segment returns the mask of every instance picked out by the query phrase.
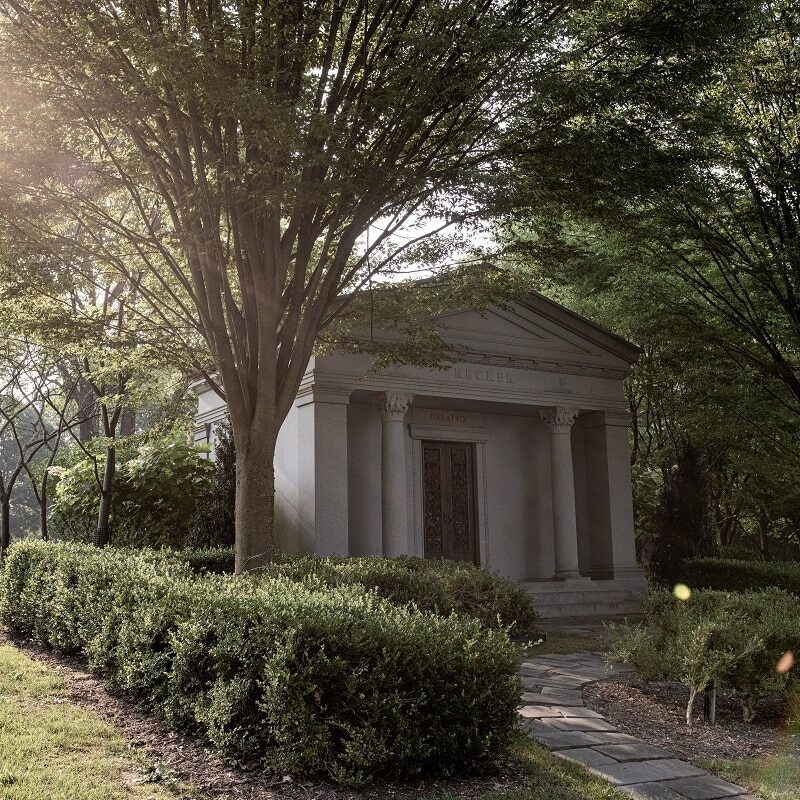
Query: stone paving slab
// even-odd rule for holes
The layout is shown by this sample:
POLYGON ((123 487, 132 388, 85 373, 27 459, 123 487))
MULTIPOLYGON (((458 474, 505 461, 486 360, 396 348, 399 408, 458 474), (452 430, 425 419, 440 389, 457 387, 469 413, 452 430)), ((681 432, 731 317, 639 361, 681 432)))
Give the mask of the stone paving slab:
POLYGON ((631 761, 639 761, 650 760, 660 758, 673 758, 672 754, 668 751, 643 743, 635 744, 621 744, 601 745, 596 748, 598 752, 611 757, 620 762, 631 761))
POLYGON ((550 655, 524 660, 522 672, 524 706, 519 711, 526 731, 560 757, 583 765, 593 773, 604 778, 630 797, 645 800, 757 800, 746 789, 723 780, 689 763, 680 760, 666 750, 650 746, 637 738, 621 732, 599 714, 583 706, 582 688, 592 682, 629 672, 631 667, 619 664, 607 667, 598 653, 550 655))
POLYGON ((567 750, 554 751, 555 755, 567 760, 574 761, 588 767, 605 764, 615 763, 614 759, 604 755, 595 748, 575 748, 567 750))
MULTIPOLYGON (((658 759, 636 762, 617 763, 612 765, 602 765, 593 767, 592 771, 618 785, 624 785, 650 782, 665 781, 675 778, 700 776, 706 774, 702 769, 674 758, 672 759, 658 759)), ((670 786, 673 791, 677 791, 676 787, 670 786)))
POLYGON ((692 800, 715 800, 728 797, 741 796, 742 788, 723 779, 711 776, 698 779, 694 778, 665 781, 667 787, 692 800))

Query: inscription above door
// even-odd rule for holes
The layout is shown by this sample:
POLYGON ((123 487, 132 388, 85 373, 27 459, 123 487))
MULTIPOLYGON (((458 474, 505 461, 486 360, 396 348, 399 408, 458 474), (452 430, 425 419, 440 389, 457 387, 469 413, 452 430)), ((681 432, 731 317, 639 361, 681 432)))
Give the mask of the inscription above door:
POLYGON ((478 556, 475 505, 474 445, 470 443, 450 442, 422 442, 424 546, 425 558, 441 558, 478 563, 478 556))

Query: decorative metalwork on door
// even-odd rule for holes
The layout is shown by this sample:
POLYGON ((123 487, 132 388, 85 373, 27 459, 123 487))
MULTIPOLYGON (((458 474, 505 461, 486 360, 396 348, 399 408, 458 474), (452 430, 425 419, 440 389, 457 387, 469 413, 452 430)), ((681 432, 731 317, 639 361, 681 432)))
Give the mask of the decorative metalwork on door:
POLYGON ((454 442, 422 442, 423 484, 424 554, 426 558, 441 558, 478 563, 478 555, 475 504, 474 444, 454 442))

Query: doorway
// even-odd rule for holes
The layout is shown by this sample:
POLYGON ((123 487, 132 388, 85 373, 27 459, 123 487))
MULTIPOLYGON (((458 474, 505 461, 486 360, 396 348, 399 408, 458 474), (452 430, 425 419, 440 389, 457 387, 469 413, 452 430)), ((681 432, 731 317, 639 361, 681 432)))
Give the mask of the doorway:
POLYGON ((476 518, 475 463, 475 445, 471 443, 422 441, 422 471, 424 556, 431 559, 442 558, 479 564, 476 518))

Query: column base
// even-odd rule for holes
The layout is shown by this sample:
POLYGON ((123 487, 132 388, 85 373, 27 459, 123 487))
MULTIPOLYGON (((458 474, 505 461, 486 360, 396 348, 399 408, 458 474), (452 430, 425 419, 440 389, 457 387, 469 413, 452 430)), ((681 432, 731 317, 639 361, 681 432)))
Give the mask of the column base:
POLYGON ((631 567, 618 567, 614 569, 613 576, 615 583, 623 584, 632 589, 638 590, 644 593, 647 589, 647 579, 642 569, 638 565, 631 567))

